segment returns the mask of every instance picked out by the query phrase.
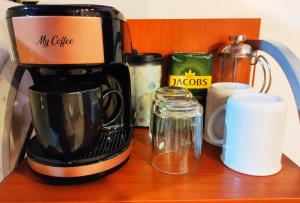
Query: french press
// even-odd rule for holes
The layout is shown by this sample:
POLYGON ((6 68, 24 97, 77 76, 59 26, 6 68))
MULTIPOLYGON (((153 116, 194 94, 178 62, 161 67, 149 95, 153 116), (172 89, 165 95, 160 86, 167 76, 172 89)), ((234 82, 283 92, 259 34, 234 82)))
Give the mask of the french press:
POLYGON ((245 35, 233 35, 229 37, 230 44, 226 44, 226 45, 219 48, 216 59, 217 62, 215 62, 217 67, 213 67, 218 70, 214 76, 215 77, 214 82, 234 82, 247 83, 251 85, 254 85, 255 70, 258 63, 261 65, 263 72, 263 82, 260 91, 266 93, 270 88, 272 80, 270 65, 267 60, 263 55, 259 55, 250 45, 245 43, 246 37, 245 35))

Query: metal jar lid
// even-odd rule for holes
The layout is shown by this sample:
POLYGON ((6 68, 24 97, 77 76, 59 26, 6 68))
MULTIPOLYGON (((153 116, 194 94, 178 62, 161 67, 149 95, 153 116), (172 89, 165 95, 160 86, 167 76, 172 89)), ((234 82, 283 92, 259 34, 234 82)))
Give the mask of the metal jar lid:
POLYGON ((229 36, 229 41, 233 42, 229 45, 228 44, 220 48, 218 52, 221 56, 232 58, 244 58, 253 56, 253 52, 254 52, 253 48, 249 45, 244 43, 246 39, 246 36, 244 35, 233 35, 229 36))
POLYGON ((137 53, 132 56, 132 63, 136 65, 140 65, 149 63, 154 64, 161 64, 161 63, 163 59, 162 55, 158 53, 137 53))

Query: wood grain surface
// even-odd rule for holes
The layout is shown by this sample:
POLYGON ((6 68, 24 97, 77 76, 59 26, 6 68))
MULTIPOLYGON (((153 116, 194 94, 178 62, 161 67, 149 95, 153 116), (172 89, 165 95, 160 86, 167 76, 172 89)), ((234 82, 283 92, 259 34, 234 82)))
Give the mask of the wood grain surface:
MULTIPOLYGON (((229 35, 237 35, 242 34, 247 36, 247 39, 258 39, 260 30, 260 19, 136 19, 127 21, 130 29, 133 47, 142 53, 150 52, 160 53, 165 56, 173 52, 206 52, 215 54, 218 47, 227 43, 229 35)), ((236 82, 249 83, 250 67, 244 64, 239 64, 244 68, 236 70, 238 76, 236 82)), ((219 60, 215 59, 213 65, 213 82, 218 82, 221 70, 219 60)), ((164 70, 164 77, 163 85, 167 84, 167 78, 166 74, 167 70, 164 70)), ((165 61, 164 65, 164 69, 167 69, 169 64, 165 61)))
POLYGON ((248 39, 258 39, 260 30, 260 19, 130 19, 128 23, 132 39, 133 48, 135 48, 140 52, 157 52, 165 55, 175 51, 184 52, 210 52, 212 51, 221 44, 227 41, 229 35, 246 34, 248 39))
POLYGON ((151 148, 147 139, 148 133, 148 129, 135 129, 133 143, 133 151, 128 163, 114 173, 107 176, 90 182, 73 185, 69 185, 49 184, 33 174, 25 161, 6 179, 0 185, 0 201, 3 202, 188 202, 254 202, 300 202, 300 169, 284 156, 282 160, 283 167, 279 173, 268 177, 256 177, 241 174, 231 170, 222 164, 219 157, 221 152, 220 148, 212 146, 208 144, 204 144, 200 162, 201 166, 200 169, 192 173, 184 175, 169 175, 155 170, 150 166, 149 162, 151 155, 151 148))

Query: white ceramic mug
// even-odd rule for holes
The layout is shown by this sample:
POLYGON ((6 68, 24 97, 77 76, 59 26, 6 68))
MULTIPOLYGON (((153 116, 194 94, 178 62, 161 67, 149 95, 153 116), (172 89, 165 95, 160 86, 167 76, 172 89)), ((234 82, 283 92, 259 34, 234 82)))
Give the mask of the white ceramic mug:
POLYGON ((283 137, 285 129, 287 106, 281 97, 275 96, 269 94, 253 93, 246 94, 234 95, 228 99, 226 106, 225 129, 225 134, 221 157, 221 159, 226 166, 236 171, 250 175, 261 176, 271 175, 277 173, 281 168, 281 160, 283 144, 283 137))
POLYGON ((253 88, 246 84, 241 83, 225 82, 216 83, 212 84, 208 91, 206 106, 205 124, 204 133, 204 137, 203 135, 204 140, 214 145, 222 146, 223 141, 222 141, 224 130, 225 109, 224 106, 226 104, 228 97, 235 94, 239 94, 253 92, 253 88))

